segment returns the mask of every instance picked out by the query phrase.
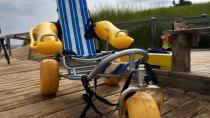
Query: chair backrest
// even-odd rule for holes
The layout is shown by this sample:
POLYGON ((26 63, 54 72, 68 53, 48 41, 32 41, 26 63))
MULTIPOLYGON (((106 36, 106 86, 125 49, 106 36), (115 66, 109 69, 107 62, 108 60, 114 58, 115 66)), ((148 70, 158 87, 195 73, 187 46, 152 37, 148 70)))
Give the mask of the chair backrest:
POLYGON ((58 11, 63 35, 63 38, 64 50, 68 52, 72 52, 72 51, 78 55, 76 56, 92 56, 96 54, 94 43, 94 40, 92 39, 85 39, 84 35, 86 30, 87 24, 89 25, 88 21, 90 16, 88 10, 87 5, 85 0, 57 0, 58 11))

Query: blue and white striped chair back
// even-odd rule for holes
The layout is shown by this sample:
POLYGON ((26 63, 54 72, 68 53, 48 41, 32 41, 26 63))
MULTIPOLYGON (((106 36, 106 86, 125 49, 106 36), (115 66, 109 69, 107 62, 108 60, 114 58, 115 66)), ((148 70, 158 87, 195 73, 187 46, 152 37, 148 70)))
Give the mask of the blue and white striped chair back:
POLYGON ((63 35, 63 38, 64 50, 68 52, 72 52, 72 51, 78 55, 76 56, 94 56, 96 53, 93 39, 85 39, 84 35, 88 22, 90 16, 88 11, 87 4, 85 0, 57 0, 57 2, 59 17, 63 35))
MULTIPOLYGON (((88 23, 89 26, 89 14, 87 6, 86 0, 57 0, 57 2, 59 17, 63 35, 63 38, 64 50, 68 52, 73 52, 77 54, 76 56, 81 57, 90 57, 96 55, 96 52, 93 39, 85 39, 84 35, 88 23)), ((105 66, 100 73, 103 74, 120 74, 127 70, 129 63, 125 62, 126 63, 115 63, 111 62, 105 66)))

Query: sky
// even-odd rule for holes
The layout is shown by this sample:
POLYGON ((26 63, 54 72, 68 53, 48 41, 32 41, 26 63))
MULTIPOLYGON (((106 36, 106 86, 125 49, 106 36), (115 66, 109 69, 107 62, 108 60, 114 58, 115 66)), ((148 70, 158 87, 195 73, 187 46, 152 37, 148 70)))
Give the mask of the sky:
MULTIPOLYGON (((44 21, 55 21, 59 18, 58 17, 56 10, 56 0, 0 0, 0 26, 2 30, 2 34, 6 34, 17 33, 27 32, 38 23, 44 21)), ((98 11, 101 8, 106 7, 119 8, 123 8, 127 7, 132 8, 143 10, 144 9, 158 7, 167 6, 171 6, 173 0, 85 0, 87 1, 90 12, 98 11)), ((194 3, 205 2, 210 2, 210 0, 189 0, 194 3)), ((14 44, 18 44, 22 42, 19 42, 15 41, 14 44)), ((177 2, 180 0, 176 0, 177 2)))

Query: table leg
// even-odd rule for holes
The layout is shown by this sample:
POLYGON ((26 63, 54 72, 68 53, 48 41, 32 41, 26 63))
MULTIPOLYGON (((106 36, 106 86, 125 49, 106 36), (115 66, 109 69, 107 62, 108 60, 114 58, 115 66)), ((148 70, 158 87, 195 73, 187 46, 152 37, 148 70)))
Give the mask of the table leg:
POLYGON ((185 72, 190 71, 190 67, 191 63, 190 54, 191 42, 192 34, 186 34, 182 33, 184 34, 176 34, 172 36, 173 40, 172 38, 172 70, 174 71, 185 72))
POLYGON ((8 63, 9 65, 10 63, 10 61, 9 56, 7 52, 6 48, 4 44, 4 40, 1 39, 0 41, 2 48, 4 52, 4 55, 8 63))

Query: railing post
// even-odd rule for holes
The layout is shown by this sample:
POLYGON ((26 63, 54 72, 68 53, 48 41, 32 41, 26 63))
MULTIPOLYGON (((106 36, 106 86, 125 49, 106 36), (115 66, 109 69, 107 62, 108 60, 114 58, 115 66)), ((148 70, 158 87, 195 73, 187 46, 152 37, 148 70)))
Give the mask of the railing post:
POLYGON ((27 59, 30 60, 31 58, 32 51, 29 46, 29 50, 27 59))
POLYGON ((156 39, 156 28, 157 26, 156 17, 151 17, 150 27, 151 29, 150 28, 151 34, 150 33, 151 37, 152 48, 154 48, 156 44, 155 45, 156 39))
POLYGON ((6 38, 5 42, 6 41, 7 48, 9 52, 9 56, 13 56, 12 55, 11 49, 10 38, 6 38))
POLYGON ((5 38, 1 38, 0 41, 1 48, 2 48, 4 52, 4 56, 6 59, 8 63, 9 65, 10 63, 10 61, 9 56, 7 52, 7 50, 4 43, 5 38))

